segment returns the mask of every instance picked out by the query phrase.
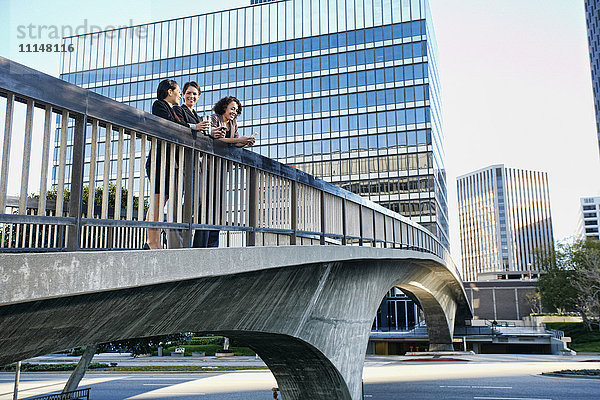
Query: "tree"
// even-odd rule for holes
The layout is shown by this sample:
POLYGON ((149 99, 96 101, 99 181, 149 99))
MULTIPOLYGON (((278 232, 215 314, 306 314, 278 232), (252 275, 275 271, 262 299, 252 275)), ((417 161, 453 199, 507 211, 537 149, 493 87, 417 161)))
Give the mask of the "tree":
POLYGON ((531 293, 527 293, 525 294, 525 298, 530 307, 530 309, 534 312, 532 313, 538 314, 542 313, 542 311, 541 296, 539 291, 538 291, 531 293))
POLYGON ((553 311, 575 311, 581 314, 585 326, 591 330, 594 323, 600 324, 600 241, 589 239, 585 241, 576 241, 572 243, 559 243, 549 255, 536 257, 537 266, 544 272, 538 281, 538 290, 544 307, 553 311))
POLYGON ((582 316, 584 324, 587 328, 591 330, 593 320, 597 323, 600 331, 600 241, 589 239, 582 244, 580 249, 574 253, 574 260, 577 272, 573 281, 573 285, 579 294, 577 308, 582 316))
POLYGON ((555 312, 564 312, 575 311, 575 307, 577 298, 577 292, 572 283, 573 273, 573 269, 569 260, 571 251, 569 243, 558 243, 555 248, 546 253, 536 252, 535 260, 537 268, 543 272, 538 281, 537 288, 540 295, 543 308, 555 312))
MULTIPOLYGON (((113 182, 109 182, 109 191, 108 206, 114 208, 116 196, 117 188, 113 182)), ((94 206, 102 206, 103 187, 96 187, 94 191, 94 206)), ((89 186, 84 186, 82 196, 84 210, 87 206, 89 197, 89 186)), ((128 192, 127 188, 121 188, 121 207, 125 207, 127 203, 128 192)), ((55 188, 47 192, 46 198, 49 200, 56 200, 57 196, 57 192, 55 188)), ((69 189, 64 189, 64 201, 67 202, 70 200, 70 193, 69 189)), ((133 196, 133 208, 137 209, 139 202, 139 196, 133 196)), ((39 195, 32 196, 39 198, 39 195)), ((144 204, 145 208, 146 204, 144 204)))

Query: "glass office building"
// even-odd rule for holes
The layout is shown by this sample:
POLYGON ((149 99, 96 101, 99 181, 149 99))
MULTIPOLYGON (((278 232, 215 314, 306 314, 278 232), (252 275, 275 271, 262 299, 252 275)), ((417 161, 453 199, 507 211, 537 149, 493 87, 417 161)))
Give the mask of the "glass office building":
POLYGON ((462 278, 467 281, 520 278, 537 276, 539 271, 535 270, 535 261, 536 251, 548 252, 553 246, 553 232, 549 198, 547 174, 543 172, 508 168, 503 165, 494 165, 457 178, 462 267, 462 278))
POLYGON ((587 23, 589 49, 591 69, 592 81, 595 104, 597 131, 598 135, 599 147, 600 149, 600 0, 585 0, 586 19, 587 23))
MULTIPOLYGON (((191 80, 197 81, 203 90, 196 111, 208 114, 216 101, 226 95, 235 95, 243 103, 243 112, 238 118, 241 135, 260 134, 253 150, 369 198, 422 224, 436 234, 444 245, 448 245, 446 179, 443 158, 443 134, 441 125, 440 92, 436 61, 436 44, 427 0, 293 0, 262 2, 255 4, 241 8, 66 38, 65 45, 73 44, 74 52, 64 54, 61 77, 65 80, 149 112, 160 80, 171 77, 181 83, 191 80)), ((135 160, 137 172, 143 156, 138 153, 135 160)), ((102 185, 102 171, 98 170, 97 184, 102 185)))

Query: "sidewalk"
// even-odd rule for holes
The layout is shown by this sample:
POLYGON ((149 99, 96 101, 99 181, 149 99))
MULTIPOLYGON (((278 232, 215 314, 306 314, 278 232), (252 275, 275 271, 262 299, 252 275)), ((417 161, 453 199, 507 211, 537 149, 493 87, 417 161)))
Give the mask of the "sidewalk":
POLYGON ((444 355, 437 356, 425 355, 383 355, 379 356, 375 355, 368 355, 365 360, 365 367, 370 363, 378 363, 387 362, 391 363, 409 361, 416 361, 420 359, 447 358, 462 360, 472 363, 502 363, 506 362, 517 363, 562 362, 593 362, 600 363, 600 354, 593 353, 587 354, 578 354, 573 356, 557 355, 535 354, 471 354, 444 356, 444 355))

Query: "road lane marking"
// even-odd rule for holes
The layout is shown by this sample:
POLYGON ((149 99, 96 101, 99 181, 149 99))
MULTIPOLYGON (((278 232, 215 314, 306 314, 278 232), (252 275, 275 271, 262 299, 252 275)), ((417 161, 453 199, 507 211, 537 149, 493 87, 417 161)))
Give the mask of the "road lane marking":
POLYGON ((474 400, 551 400, 553 399, 545 398, 524 398, 506 397, 473 397, 474 400))
MULTIPOLYGON (((187 378, 183 377, 164 377, 160 377, 154 378, 155 379, 159 378, 165 380, 181 380, 179 381, 193 380, 198 379, 198 376, 188 377, 187 378)), ((144 381, 153 380, 153 378, 152 377, 127 377, 124 379, 129 380, 137 380, 144 381)))
POLYGON ((169 383, 149 383, 145 384, 141 384, 144 386, 167 386, 171 384, 169 383))
POLYGON ((469 385, 441 385, 438 387, 443 388, 471 388, 471 386, 469 385))
POLYGON ((443 388, 461 388, 482 389, 513 389, 513 387, 505 386, 488 386, 468 385, 441 385, 438 387, 443 388))

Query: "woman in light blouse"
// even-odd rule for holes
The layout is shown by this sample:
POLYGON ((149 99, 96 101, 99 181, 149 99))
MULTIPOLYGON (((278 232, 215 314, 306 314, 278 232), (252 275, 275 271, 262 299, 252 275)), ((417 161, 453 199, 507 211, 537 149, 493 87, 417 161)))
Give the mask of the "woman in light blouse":
MULTIPOLYGON (((255 144, 255 137, 239 137, 236 117, 241 113, 242 107, 240 101, 236 98, 232 96, 227 96, 218 101, 213 108, 214 112, 211 116, 211 125, 210 136, 216 139, 238 147, 251 146, 255 144)), ((194 247, 218 247, 219 243, 219 230, 205 230, 198 231, 194 238, 194 247)), ((222 176, 214 176, 215 188, 222 187, 224 180, 222 176)), ((212 194, 216 195, 216 189, 212 194)), ((214 172, 208 171, 209 174, 214 172)))
POLYGON ((255 145, 255 138, 251 136, 249 137, 244 136, 239 137, 236 118, 242 111, 242 106, 239 100, 232 96, 227 96, 218 101, 213 108, 214 114, 211 115, 211 136, 222 141, 238 147, 251 146, 255 145))

